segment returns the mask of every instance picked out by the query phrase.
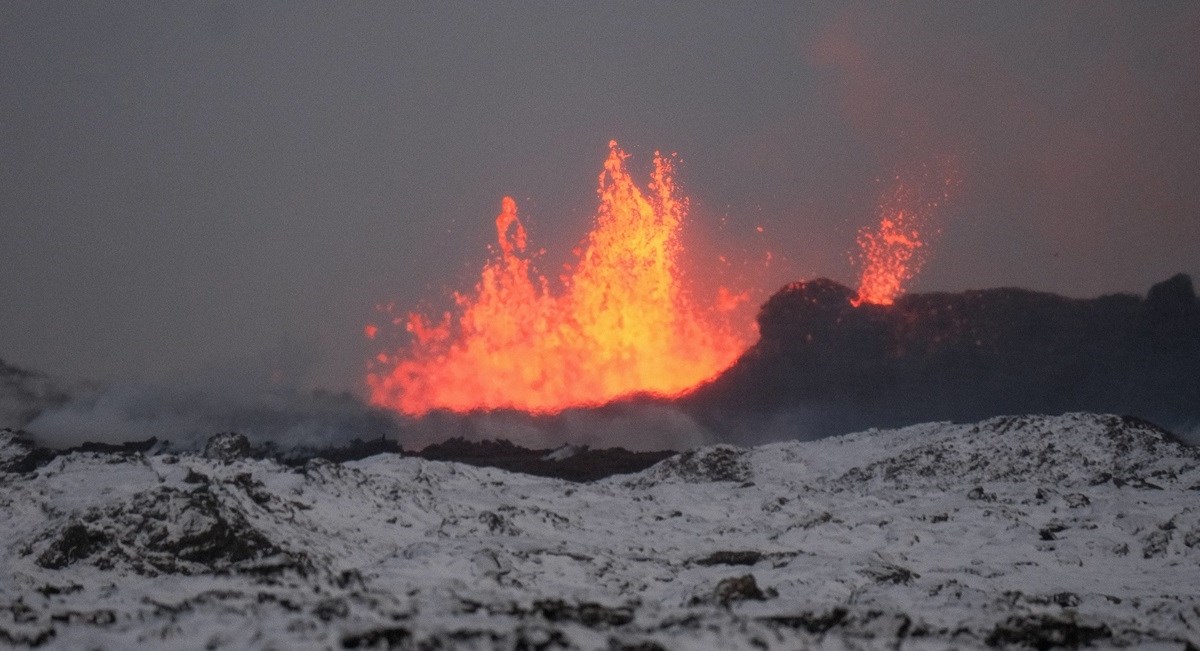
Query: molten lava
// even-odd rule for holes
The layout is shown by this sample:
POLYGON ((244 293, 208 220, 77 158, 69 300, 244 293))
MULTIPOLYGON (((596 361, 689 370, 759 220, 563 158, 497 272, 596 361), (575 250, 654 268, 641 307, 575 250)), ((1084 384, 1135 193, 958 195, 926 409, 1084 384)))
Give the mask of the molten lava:
POLYGON ((551 291, 549 282, 534 270, 526 250, 527 236, 512 198, 504 197, 496 223, 500 255, 487 263, 472 294, 456 294, 458 317, 445 313, 437 323, 419 313, 409 313, 405 325, 414 338, 406 350, 378 355, 367 376, 372 403, 417 416, 439 408, 460 412, 506 408, 552 413, 574 406, 594 405, 637 392, 676 395, 721 372, 746 348, 746 337, 729 327, 728 315, 746 296, 721 287, 711 309, 696 304, 680 263, 680 233, 686 216, 686 199, 677 197, 670 161, 656 152, 652 180, 645 192, 636 184, 625 166, 626 155, 613 143, 599 179, 599 209, 593 226, 559 292, 551 291))
POLYGON ((858 233, 859 256, 857 261, 861 268, 857 295, 851 302, 856 307, 864 304, 891 305, 903 291, 905 286, 923 267, 928 249, 928 229, 933 213, 947 200, 958 183, 958 177, 952 161, 946 161, 938 183, 932 183, 927 179, 916 185, 906 185, 896 178, 896 184, 880 204, 881 219, 877 229, 863 228, 858 233))
POLYGON ((856 306, 866 303, 889 305, 902 293, 904 284, 913 278, 925 261, 921 250, 924 245, 918 229, 912 224, 913 214, 898 210, 893 213, 885 213, 877 230, 862 229, 858 237, 862 267, 857 297, 851 302, 856 306))

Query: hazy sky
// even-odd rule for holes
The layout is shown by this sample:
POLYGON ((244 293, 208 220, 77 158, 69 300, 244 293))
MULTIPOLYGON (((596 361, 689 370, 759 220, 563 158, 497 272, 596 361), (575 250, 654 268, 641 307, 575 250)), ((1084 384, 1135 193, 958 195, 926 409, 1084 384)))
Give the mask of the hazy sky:
POLYGON ((891 176, 952 155, 959 162, 962 190, 938 221, 943 232, 915 291, 1018 285, 1082 296, 1144 289, 1179 270, 1200 276, 1200 3, 877 3, 796 7, 797 3, 546 3, 62 2, 9 0, 0 8, 0 358, 71 377, 156 379, 203 367, 282 355, 301 382, 355 390, 369 347, 360 332, 381 300, 412 307, 470 286, 487 253, 501 196, 516 196, 535 246, 564 252, 583 237, 595 204, 595 183, 609 140, 615 137, 644 166, 656 148, 680 153, 679 180, 692 200, 692 233, 712 249, 754 260, 767 249, 776 256, 760 290, 819 274, 851 282, 848 252, 891 176))

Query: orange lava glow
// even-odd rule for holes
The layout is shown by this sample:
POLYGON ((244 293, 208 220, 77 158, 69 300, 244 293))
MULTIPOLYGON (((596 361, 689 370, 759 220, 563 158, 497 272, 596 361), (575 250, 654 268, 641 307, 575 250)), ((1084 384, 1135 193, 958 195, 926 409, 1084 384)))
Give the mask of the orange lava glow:
POLYGON ((417 416, 439 409, 461 412, 509 408, 533 412, 557 412, 570 407, 600 404, 633 393, 676 395, 723 371, 749 343, 729 325, 728 314, 748 295, 720 287, 709 308, 696 303, 680 263, 680 233, 686 217, 687 200, 677 196, 671 161, 656 152, 651 182, 645 191, 636 184, 625 166, 626 154, 613 142, 599 178, 599 207, 593 228, 577 252, 578 258, 561 280, 561 291, 553 292, 547 279, 536 272, 526 251, 527 237, 514 200, 505 196, 496 220, 499 254, 486 264, 472 293, 455 295, 457 316, 447 313, 437 320, 413 312, 403 321, 413 341, 393 354, 379 353, 367 376, 371 403, 417 416))
POLYGON ((857 296, 852 302, 856 306, 866 303, 890 306, 902 292, 904 286, 920 269, 923 263, 923 244, 919 230, 912 225, 912 214, 900 210, 882 217, 877 230, 863 229, 859 234, 858 241, 861 251, 862 268, 857 296))
POLYGON ((931 187, 928 181, 914 186, 901 183, 898 177, 891 192, 880 204, 881 219, 877 229, 863 228, 858 235, 859 252, 857 262, 861 268, 857 295, 851 302, 856 307, 863 304, 890 305, 903 293, 905 287, 920 271, 926 260, 930 236, 935 235, 929 226, 933 213, 948 199, 958 182, 956 172, 948 165, 939 183, 931 187))

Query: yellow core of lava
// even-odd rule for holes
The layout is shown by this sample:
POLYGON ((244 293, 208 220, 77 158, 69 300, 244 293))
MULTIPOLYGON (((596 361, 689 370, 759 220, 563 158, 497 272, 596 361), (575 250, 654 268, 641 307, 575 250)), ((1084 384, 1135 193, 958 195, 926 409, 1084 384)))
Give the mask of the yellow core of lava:
POLYGON ((674 396, 720 373, 736 359, 749 343, 728 324, 734 293, 722 287, 711 307, 697 304, 680 263, 680 234, 687 214, 687 200, 677 196, 671 161, 656 151, 651 181, 643 190, 625 167, 628 156, 613 141, 598 181, 599 206, 592 228, 557 292, 532 266, 515 200, 504 196, 496 223, 499 253, 485 265, 473 291, 456 295, 457 310, 437 320, 412 312, 403 321, 413 340, 407 348, 377 356, 367 375, 371 403, 417 416, 439 408, 459 412, 508 408, 534 412, 556 412, 575 406, 598 405, 635 392, 674 396))

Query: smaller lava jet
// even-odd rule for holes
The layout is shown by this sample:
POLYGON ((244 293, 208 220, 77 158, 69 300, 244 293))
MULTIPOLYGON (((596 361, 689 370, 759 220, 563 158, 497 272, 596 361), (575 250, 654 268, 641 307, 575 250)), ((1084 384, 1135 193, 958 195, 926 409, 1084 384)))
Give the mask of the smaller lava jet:
POLYGON ((929 226, 934 212, 948 199, 957 183, 957 175, 953 173, 942 174, 939 184, 907 184, 897 177, 893 187, 880 203, 881 218, 877 228, 864 227, 858 234, 859 253, 856 262, 861 268, 857 295, 850 301, 856 307, 864 304, 891 305, 904 290, 905 285, 920 271, 926 261, 930 238, 937 233, 929 226))
POLYGON ((864 303, 890 305, 902 292, 904 285, 918 273, 924 262, 924 246, 919 229, 913 225, 914 213, 902 210, 888 211, 882 218, 877 230, 863 228, 858 235, 862 267, 857 295, 851 302, 856 306, 864 303))

